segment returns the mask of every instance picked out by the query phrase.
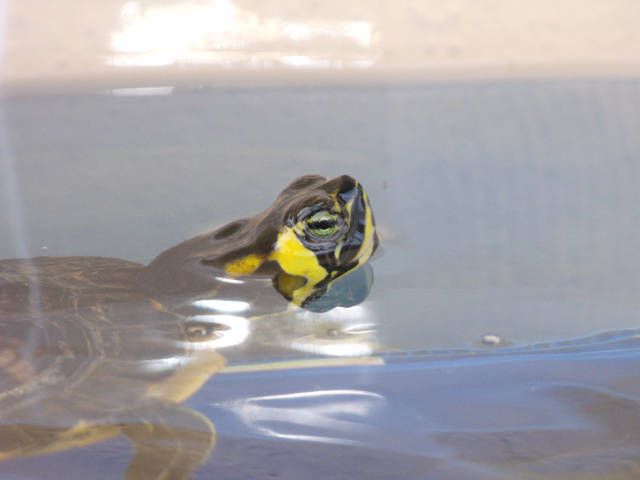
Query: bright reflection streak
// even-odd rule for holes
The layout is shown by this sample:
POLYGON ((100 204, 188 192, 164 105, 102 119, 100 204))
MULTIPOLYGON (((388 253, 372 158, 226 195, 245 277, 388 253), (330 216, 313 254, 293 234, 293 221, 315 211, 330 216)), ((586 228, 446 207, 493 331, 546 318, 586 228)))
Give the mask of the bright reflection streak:
POLYGON ((291 342, 291 348, 300 351, 321 355, 348 357, 351 356, 361 356, 370 355, 374 350, 373 346, 369 343, 360 340, 350 341, 333 340, 329 339, 325 340, 309 337, 303 337, 291 342))
MULTIPOLYGON (((5 114, 4 98, 0 98, 0 182, 2 194, 8 213, 8 225, 3 228, 3 235, 11 238, 17 256, 25 258, 26 265, 31 263, 29 247, 27 239, 27 232, 25 218, 23 213, 19 182, 14 155, 11 147, 5 114)), ((35 323, 39 324, 43 319, 40 309, 40 288, 36 273, 28 290, 29 311, 35 323)), ((7 35, 9 0, 0 1, 0 65, 4 65, 5 51, 7 35)), ((21 354, 26 364, 30 364, 38 343, 40 328, 31 328, 25 341, 21 348, 21 354)), ((28 269, 35 272, 35 268, 28 269)))
MULTIPOLYGON (((371 315, 365 303, 349 307, 336 307, 326 312, 322 313, 322 318, 336 321, 345 324, 366 323, 370 324, 371 315)), ((304 315, 308 317, 313 317, 317 315, 315 312, 304 311, 304 315)))
POLYGON ((241 301, 229 300, 207 299, 193 301, 193 305, 199 308, 228 313, 240 313, 248 310, 250 306, 249 302, 241 301))
MULTIPOLYGON (((316 398, 320 399, 329 396, 347 396, 349 395, 373 397, 382 399, 384 397, 380 394, 358 390, 350 389, 342 389, 338 390, 329 390, 305 392, 298 392, 289 394, 273 395, 269 396, 255 397, 251 400, 260 400, 264 401, 275 400, 313 399, 316 398)), ((357 413, 361 414, 364 412, 349 412, 352 413, 357 413)))
POLYGON ((281 57, 281 61, 284 65, 294 67, 314 67, 312 66, 321 67, 330 67, 332 63, 328 60, 315 60, 308 56, 304 55, 288 55, 281 57))
POLYGON ((374 25, 367 21, 325 21, 291 22, 279 17, 264 17, 255 12, 237 7, 231 0, 194 0, 144 8, 139 1, 131 1, 124 4, 120 11, 122 25, 120 30, 112 34, 111 45, 116 54, 108 63, 118 66, 160 66, 178 63, 201 64, 217 64, 225 66, 242 65, 254 68, 271 68, 275 66, 286 66, 296 68, 341 68, 345 67, 366 68, 373 64, 370 51, 376 42, 374 25))
POLYGON ((360 390, 337 389, 255 397, 220 405, 231 410, 242 419, 246 425, 267 436, 300 441, 309 441, 336 444, 362 444, 357 440, 345 437, 351 435, 366 434, 371 428, 371 419, 375 417, 374 412, 385 406, 385 398, 380 394, 360 390), (329 437, 326 431, 331 431, 335 434, 329 437))
POLYGON ((185 324, 189 329, 189 324, 200 325, 210 324, 212 328, 210 337, 199 338, 192 340, 174 340, 175 351, 184 351, 185 347, 194 354, 181 354, 168 357, 136 362, 131 368, 141 375, 150 374, 170 373, 194 363, 198 363, 202 358, 206 358, 207 352, 211 352, 221 348, 242 344, 249 334, 249 323, 247 319, 238 316, 222 314, 218 315, 200 315, 188 317, 185 324))
POLYGON ((175 356, 173 357, 163 358, 151 360, 139 361, 135 364, 136 373, 140 373, 157 374, 165 372, 172 372, 176 370, 185 363, 185 356, 175 356))
POLYGON ((227 326, 229 329, 216 329, 216 334, 215 338, 208 340, 201 340, 189 343, 192 348, 196 350, 203 349, 214 349, 227 347, 242 344, 246 339, 250 332, 249 321, 245 318, 239 316, 229 315, 198 315, 187 318, 188 321, 204 324, 209 323, 227 326))
MULTIPOLYGON (((327 312, 321 314, 321 325, 326 326, 335 323, 335 336, 319 336, 315 334, 304 335, 291 340, 289 346, 296 350, 321 355, 346 357, 371 355, 376 347, 376 324, 371 321, 372 316, 365 305, 357 305, 349 308, 337 307, 327 312)), ((313 322, 318 314, 311 312, 305 312, 301 315, 309 322, 313 322)))
POLYGON ((228 277, 220 277, 216 276, 215 279, 222 282, 233 284, 242 284, 245 282, 242 280, 236 279, 228 277))
POLYGON ((152 96, 164 96, 173 94, 174 86, 162 86, 160 87, 144 87, 122 88, 109 90, 107 93, 114 96, 123 97, 152 96))

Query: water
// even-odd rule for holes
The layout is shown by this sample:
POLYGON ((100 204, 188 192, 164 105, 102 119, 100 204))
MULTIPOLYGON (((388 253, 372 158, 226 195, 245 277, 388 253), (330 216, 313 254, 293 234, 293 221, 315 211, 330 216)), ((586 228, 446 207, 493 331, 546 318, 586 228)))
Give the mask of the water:
MULTIPOLYGON (((636 478, 640 472, 638 423, 640 383, 632 376, 640 361, 638 332, 625 332, 576 342, 500 352, 427 352, 384 356, 386 366, 293 372, 276 376, 248 374, 242 378, 221 375, 214 404, 202 408, 218 419, 221 438, 232 437, 212 458, 209 472, 219 473, 222 478, 243 478, 234 468, 242 463, 248 471, 272 472, 274 478, 300 478, 301 472, 314 472, 306 478, 472 478, 477 479, 636 478), (252 446, 250 460, 240 461, 246 450, 245 440, 252 446), (247 398, 246 384, 252 384, 252 394, 247 398)), ((255 473, 251 478, 269 478, 255 473)))
MULTIPOLYGON (((401 86, 235 90, 175 90, 168 96, 121 97, 105 94, 4 99, 7 133, 14 156, 28 251, 35 255, 106 255, 147 263, 163 250, 195 234, 265 208, 289 181, 304 173, 353 174, 367 187, 382 237, 383 252, 373 261, 376 283, 351 320, 376 323, 378 342, 401 353, 378 352, 375 364, 217 374, 187 404, 210 417, 218 433, 216 448, 194 478, 356 478, 588 479, 593 478, 637 478, 640 468, 637 366, 640 260, 635 247, 640 239, 640 161, 640 81, 603 79, 401 86), (504 340, 496 347, 482 345, 482 336, 491 332, 504 340)), ((89 472, 111 478, 125 470, 133 452, 126 440, 119 438, 46 457, 16 459, 0 464, 0 474, 19 477, 82 478, 89 472)), ((20 255, 7 231, 0 239, 0 258, 20 255)), ((1 208, 0 225, 10 225, 10 211, 1 208)))
MULTIPOLYGON (((192 478, 259 479, 268 478, 441 479, 633 479, 640 473, 640 437, 638 427, 640 408, 640 384, 635 373, 640 365, 640 332, 630 331, 565 342, 501 351, 416 351, 383 355, 384 364, 354 367, 322 368, 218 374, 188 404, 214 420, 218 439, 212 455, 192 478)), ((126 469, 132 450, 122 438, 49 457, 13 460, 0 466, 4 475, 16 474, 17 478, 81 478, 91 472, 91 478, 112 478, 126 469)))

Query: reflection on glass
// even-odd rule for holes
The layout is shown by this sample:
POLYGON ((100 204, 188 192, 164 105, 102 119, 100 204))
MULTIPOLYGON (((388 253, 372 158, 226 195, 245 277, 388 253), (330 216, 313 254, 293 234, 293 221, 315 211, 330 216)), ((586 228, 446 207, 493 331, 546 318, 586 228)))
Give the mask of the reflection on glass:
POLYGON ((262 16, 256 12, 239 8, 231 0, 212 0, 206 1, 177 2, 172 4, 145 7, 138 1, 127 2, 121 8, 121 28, 112 34, 111 46, 115 54, 108 62, 114 66, 161 66, 179 63, 190 64, 211 64, 257 68, 268 68, 280 66, 295 68, 366 68, 372 66, 375 60, 373 51, 376 41, 374 25, 366 20, 325 21, 313 19, 306 21, 290 21, 285 18, 262 16))

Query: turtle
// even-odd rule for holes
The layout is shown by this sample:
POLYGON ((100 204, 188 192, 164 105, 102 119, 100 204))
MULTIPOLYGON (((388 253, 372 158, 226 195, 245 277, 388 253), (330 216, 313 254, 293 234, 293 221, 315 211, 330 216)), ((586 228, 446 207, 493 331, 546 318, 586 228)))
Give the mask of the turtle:
POLYGON ((294 309, 329 309, 322 302, 340 282, 368 269, 362 268, 379 244, 371 205, 361 183, 346 174, 330 179, 320 175, 304 175, 287 186, 267 211, 235 221, 211 232, 199 235, 160 254, 149 265, 113 258, 79 256, 0 260, 0 460, 56 452, 105 440, 121 433, 134 443, 134 455, 125 472, 126 478, 188 478, 208 457, 215 446, 215 429, 209 418, 181 404, 201 388, 204 383, 226 363, 222 350, 231 345, 242 345, 249 330, 246 322, 272 318, 266 330, 285 327, 286 317, 277 314, 294 309))

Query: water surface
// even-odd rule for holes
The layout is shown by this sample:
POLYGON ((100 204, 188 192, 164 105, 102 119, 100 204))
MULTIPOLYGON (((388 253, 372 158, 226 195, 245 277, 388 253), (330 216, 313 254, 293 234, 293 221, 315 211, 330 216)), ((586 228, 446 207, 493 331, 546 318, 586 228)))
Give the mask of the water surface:
MULTIPOLYGON (((8 146, 12 152, 26 244, 6 228, 0 239, 0 257, 31 255, 106 255, 147 263, 163 250, 195 234, 268 207, 276 194, 297 175, 350 173, 364 183, 373 204, 384 250, 373 262, 376 281, 367 300, 356 308, 348 321, 376 323, 380 350, 373 365, 217 374, 187 404, 211 418, 219 437, 212 458, 195 475, 200 478, 301 478, 403 478, 546 479, 637 478, 640 471, 638 351, 640 204, 640 81, 603 79, 336 88, 176 90, 165 96, 117 96, 107 93, 3 99, 8 146), (505 341, 496 348, 481 347, 479 338, 493 332, 505 341)), ((0 474, 20 478, 84 478, 112 478, 125 470, 132 454, 128 442, 120 438, 46 457, 13 460, 0 464, 0 474)), ((0 224, 9 225, 9 204, 4 195, 0 224)), ((232 363, 243 365, 241 354, 232 363)))

